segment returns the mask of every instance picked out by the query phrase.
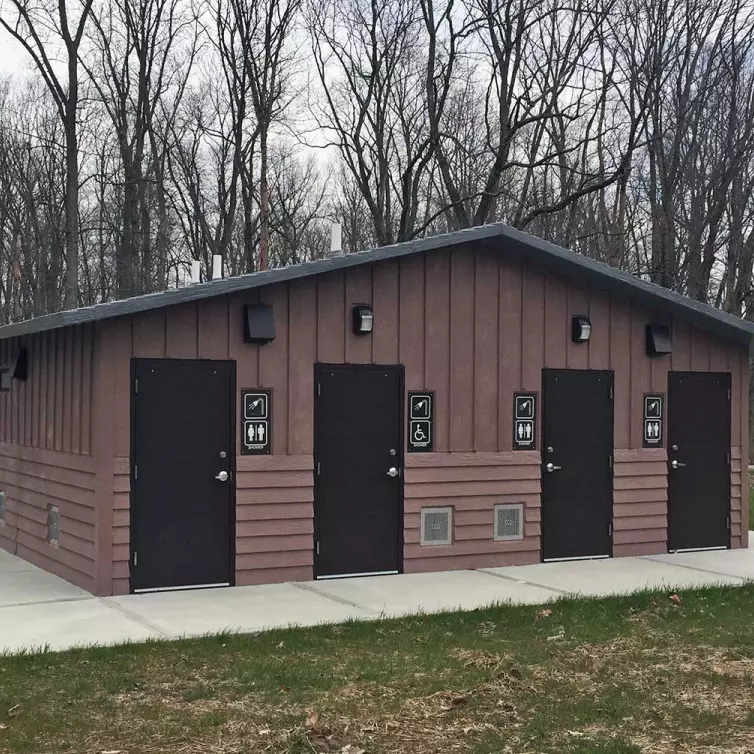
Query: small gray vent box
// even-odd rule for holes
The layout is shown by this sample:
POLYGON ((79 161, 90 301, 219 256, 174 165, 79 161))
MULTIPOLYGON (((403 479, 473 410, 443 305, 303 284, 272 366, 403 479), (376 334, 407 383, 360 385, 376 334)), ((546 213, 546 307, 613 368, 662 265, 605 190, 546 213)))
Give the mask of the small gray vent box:
POLYGON ((499 504, 494 506, 494 541, 519 540, 524 538, 524 507, 522 503, 514 503, 510 504, 499 504))
POLYGON ((0 525, 4 524, 5 522, 6 495, 5 491, 0 491, 0 525))
POLYGON ((422 546, 429 545, 448 545, 452 544, 453 511, 452 507, 443 507, 441 508, 423 508, 421 511, 421 538, 420 542, 422 546))
POLYGON ((48 510, 48 539, 49 543, 55 546, 59 546, 59 507, 55 505, 51 505, 48 510))

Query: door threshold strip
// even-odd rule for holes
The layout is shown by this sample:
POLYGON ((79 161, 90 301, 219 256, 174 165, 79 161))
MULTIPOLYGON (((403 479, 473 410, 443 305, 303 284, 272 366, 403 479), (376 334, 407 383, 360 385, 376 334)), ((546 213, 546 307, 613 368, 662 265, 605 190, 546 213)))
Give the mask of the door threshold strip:
POLYGON ((206 589, 226 587, 230 587, 230 582, 222 582, 218 583, 201 584, 181 586, 161 587, 137 589, 134 590, 133 594, 142 594, 164 592, 171 592, 206 589))
POLYGON ((717 551, 730 549, 726 546, 722 545, 720 546, 707 547, 691 548, 682 548, 669 550, 669 553, 689 553, 698 552, 717 551))
POLYGON ((331 575, 317 576, 315 580, 332 580, 349 578, 378 576, 391 575, 396 575, 400 572, 397 570, 389 570, 391 571, 369 572, 331 575))
POLYGON ((563 562, 578 561, 597 560, 610 559, 611 555, 605 554, 603 555, 585 556, 581 556, 561 558, 551 558, 543 559, 543 563, 563 562))

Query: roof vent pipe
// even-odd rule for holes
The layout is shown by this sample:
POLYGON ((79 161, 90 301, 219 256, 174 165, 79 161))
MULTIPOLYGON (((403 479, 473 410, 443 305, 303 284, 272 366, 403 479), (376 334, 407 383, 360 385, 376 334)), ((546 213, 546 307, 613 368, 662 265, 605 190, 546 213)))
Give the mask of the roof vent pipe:
POLYGON ((201 282, 201 264, 200 260, 191 260, 191 284, 196 284, 201 282))
POLYGON ((332 223, 331 230, 331 243, 330 256, 339 256, 343 255, 342 242, 342 227, 340 223, 332 223))
POLYGON ((221 255, 215 254, 212 258, 212 278, 213 280, 222 278, 222 274, 223 266, 222 262, 223 260, 221 255))

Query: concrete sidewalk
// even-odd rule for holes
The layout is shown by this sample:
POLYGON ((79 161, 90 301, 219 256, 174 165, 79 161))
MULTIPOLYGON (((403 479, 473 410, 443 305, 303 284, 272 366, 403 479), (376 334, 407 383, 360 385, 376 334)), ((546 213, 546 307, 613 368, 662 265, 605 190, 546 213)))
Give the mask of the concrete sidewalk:
POLYGON ((685 588, 716 584, 739 585, 754 577, 754 549, 691 553, 589 561, 577 561, 464 571, 363 578, 99 598, 0 550, 0 651, 9 652, 46 648, 60 650, 76 646, 195 636, 228 630, 246 632, 293 625, 304 626, 355 619, 365 619, 486 606, 498 602, 537 604, 566 594, 599 596, 653 588, 685 588))

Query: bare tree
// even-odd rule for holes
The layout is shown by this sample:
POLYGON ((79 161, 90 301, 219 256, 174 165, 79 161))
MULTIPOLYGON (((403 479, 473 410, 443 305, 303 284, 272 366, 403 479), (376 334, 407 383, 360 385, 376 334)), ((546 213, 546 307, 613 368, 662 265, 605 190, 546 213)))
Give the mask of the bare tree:
POLYGON ((79 264, 78 243, 79 157, 77 120, 79 104, 79 86, 78 61, 79 49, 91 8, 93 0, 81 0, 77 21, 69 18, 70 8, 66 0, 60 0, 55 4, 49 2, 37 3, 27 0, 5 0, 4 6, 0 7, 0 25, 20 43, 29 55, 53 97, 65 133, 66 151, 66 227, 65 232, 66 268, 65 307, 72 308, 78 304, 78 268, 79 264), (64 46, 67 85, 61 80, 56 63, 57 47, 64 46))

